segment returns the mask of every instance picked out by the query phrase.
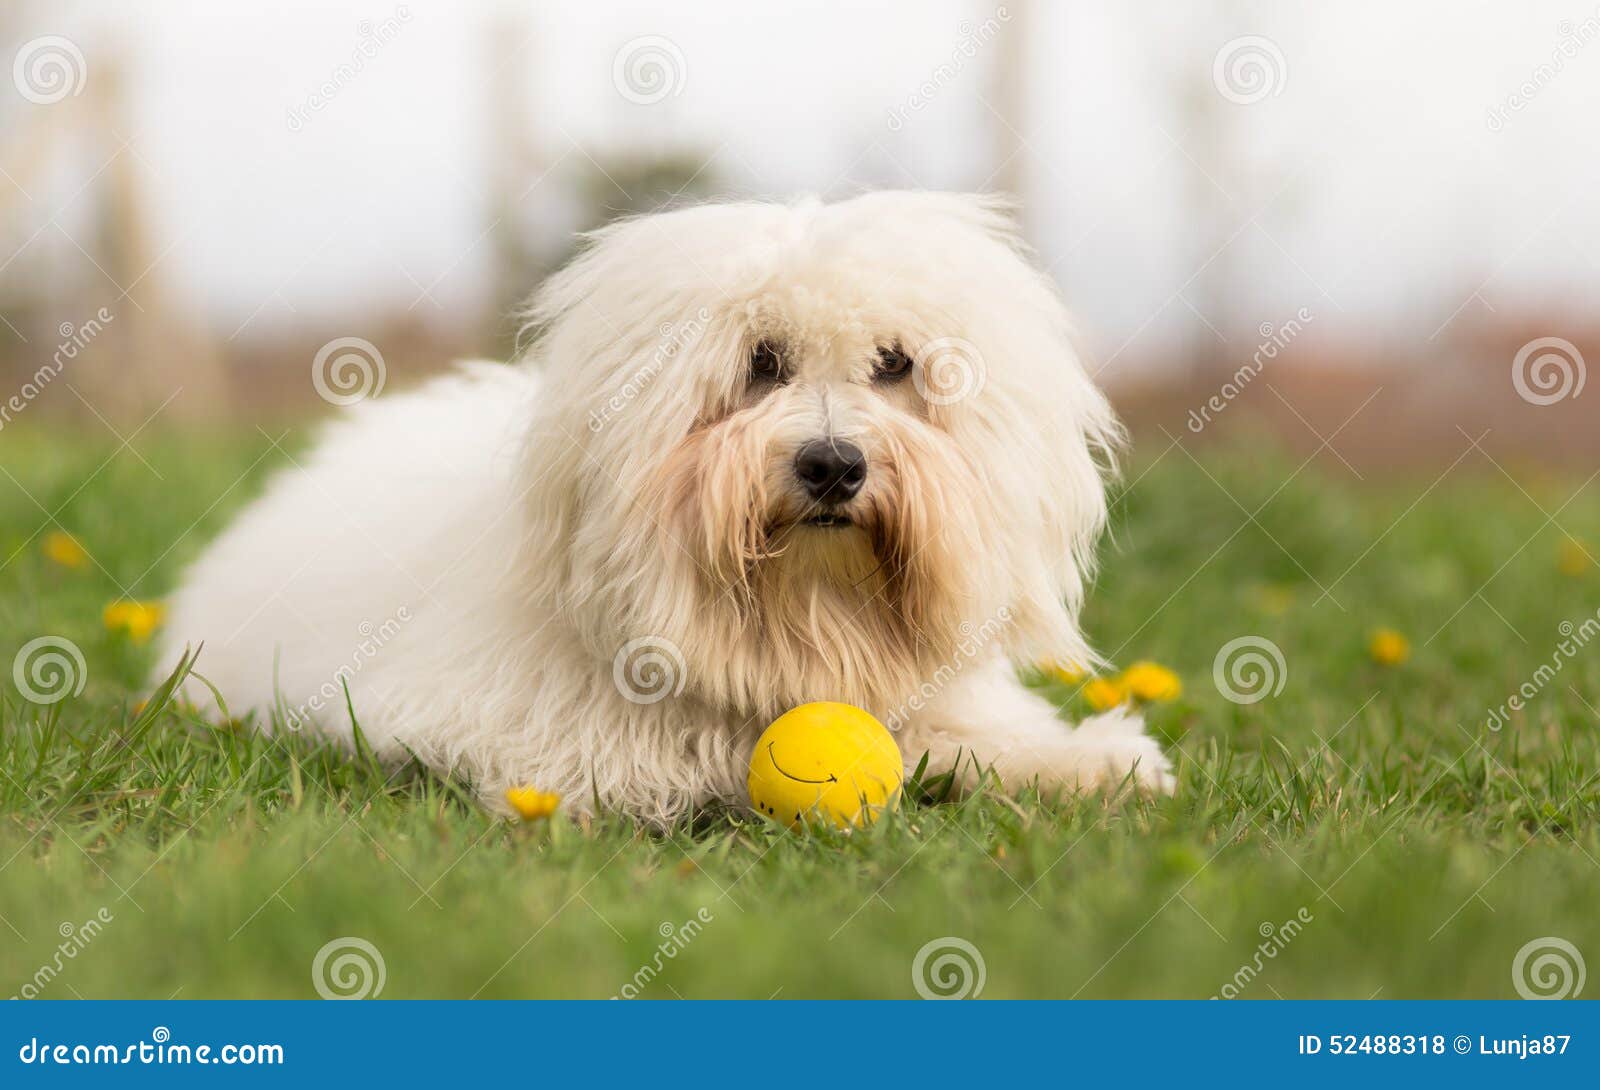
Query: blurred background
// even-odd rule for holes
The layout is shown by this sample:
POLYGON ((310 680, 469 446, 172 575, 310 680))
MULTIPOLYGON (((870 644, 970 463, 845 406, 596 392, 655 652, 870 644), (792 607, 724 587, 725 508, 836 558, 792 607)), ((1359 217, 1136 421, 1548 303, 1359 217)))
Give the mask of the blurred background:
POLYGON ((328 411, 312 380, 313 362, 329 342, 356 337, 379 352, 391 389, 465 355, 506 357, 515 350, 514 305, 572 251, 574 233, 618 216, 713 197, 847 195, 872 186, 1001 191, 1017 195, 1026 234, 1077 313, 1091 365, 1143 437, 1210 442, 1214 429, 1360 465, 1453 464, 1476 444, 1512 461, 1582 467, 1600 456, 1585 361, 1600 358, 1596 105, 1600 96, 1600 7, 1581 2, 1272 4, 1237 2, 792 2, 787 4, 598 2, 360 3, 339 0, 128 3, 7 0, 0 20, 0 422, 114 430, 227 427, 328 411))

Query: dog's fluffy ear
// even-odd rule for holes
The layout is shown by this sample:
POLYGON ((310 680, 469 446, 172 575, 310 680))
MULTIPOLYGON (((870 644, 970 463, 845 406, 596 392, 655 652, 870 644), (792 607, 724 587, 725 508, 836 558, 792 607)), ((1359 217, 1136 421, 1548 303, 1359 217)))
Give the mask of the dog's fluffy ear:
POLYGON ((654 337, 659 322, 682 319, 769 271, 775 252, 795 230, 792 210, 780 204, 712 202, 655 214, 620 219, 582 235, 578 253, 548 278, 521 312, 523 338, 532 340, 535 355, 560 355, 558 342, 565 319, 585 313, 601 319, 600 327, 583 331, 603 338, 654 337))
POLYGON ((1006 201, 986 196, 919 194, 930 212, 983 239, 981 260, 969 268, 968 316, 983 371, 984 388, 967 402, 951 406, 945 425, 958 442, 976 453, 998 497, 1001 514, 1015 519, 1013 531, 1003 534, 1013 581, 1008 650, 1019 663, 1052 659, 1087 666, 1099 662, 1079 628, 1078 615, 1095 568, 1096 547, 1108 519, 1106 488, 1115 475, 1124 433, 1111 407, 1087 371, 1069 315, 1053 283, 1038 267, 1018 235, 1006 201))
POLYGON ((619 221, 584 236, 578 254, 549 276, 522 309, 519 342, 525 344, 520 365, 542 373, 541 392, 536 419, 531 424, 521 462, 527 474, 524 496, 529 565, 525 582, 532 602, 553 604, 561 612, 575 611, 583 580, 575 570, 574 539, 587 501, 585 464, 592 436, 585 433, 585 421, 594 408, 581 402, 603 400, 603 365, 607 358, 621 360, 630 354, 629 338, 639 332, 638 326, 608 312, 618 268, 625 268, 613 253, 625 244, 622 234, 640 229, 638 221, 619 221), (597 343, 585 343, 587 338, 599 335, 597 343))
POLYGON ((1062 398, 1045 414, 1039 444, 1043 457, 1033 465, 1044 478, 1039 488, 1044 570, 1049 573, 1059 611, 1030 642, 1019 648, 1019 657, 1032 662, 1052 660, 1088 667, 1102 662, 1083 636, 1078 620, 1088 586, 1097 568, 1097 547, 1108 520, 1107 488, 1117 475, 1118 455, 1125 442, 1124 432, 1108 402, 1084 371, 1075 341, 1064 327, 1056 337, 1056 358, 1064 372, 1062 398))
POLYGON ((579 612, 600 586, 640 578, 639 572, 601 570, 618 563, 618 539, 597 540, 602 522, 630 540, 650 529, 650 518, 637 508, 659 468, 647 452, 666 453, 688 432, 709 396, 706 386, 732 371, 715 360, 736 358, 742 334, 737 324, 710 310, 739 279, 750 259, 751 239, 737 225, 782 211, 747 205, 744 211, 713 205, 615 222, 585 236, 582 249, 569 263, 546 280, 522 313, 528 346, 522 364, 543 374, 538 415, 530 427, 526 482, 528 533, 539 563, 528 575, 533 597, 579 612))
POLYGON ((671 290, 671 280, 638 256, 628 261, 628 252, 642 249, 641 234, 652 229, 648 219, 617 220, 582 237, 578 253, 545 280, 521 311, 519 342, 526 344, 520 363, 543 375, 538 414, 531 424, 522 461, 528 475, 524 483, 529 565, 526 584, 530 598, 569 612, 577 609, 586 578, 575 569, 574 543, 584 506, 594 500, 583 493, 594 476, 585 470, 594 436, 589 433, 591 413, 606 400, 610 371, 638 355, 656 323, 642 324, 631 311, 648 312, 653 292, 671 290))

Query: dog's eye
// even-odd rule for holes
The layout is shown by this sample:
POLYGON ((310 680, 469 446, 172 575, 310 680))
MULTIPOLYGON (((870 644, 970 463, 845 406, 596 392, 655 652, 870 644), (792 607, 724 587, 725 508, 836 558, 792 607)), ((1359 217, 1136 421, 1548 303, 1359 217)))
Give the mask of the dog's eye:
POLYGON ((879 349, 877 362, 874 371, 874 379, 878 381, 892 382, 902 379, 911 372, 914 360, 897 345, 879 349))
POLYGON ((749 371, 752 378, 759 381, 776 382, 783 378, 783 362, 781 354, 776 345, 769 341, 761 340, 752 348, 749 361, 749 371))

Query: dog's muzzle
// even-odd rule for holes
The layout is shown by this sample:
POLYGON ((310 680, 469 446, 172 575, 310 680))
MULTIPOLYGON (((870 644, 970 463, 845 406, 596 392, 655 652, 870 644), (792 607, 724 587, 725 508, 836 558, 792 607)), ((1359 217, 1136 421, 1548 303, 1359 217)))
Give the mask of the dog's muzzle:
MULTIPOLYGON (((798 450, 794 463, 794 474, 806 494, 819 505, 843 505, 858 494, 867 479, 867 457, 858 446, 846 440, 828 438, 809 441, 798 450)), ((821 518, 833 517, 824 513, 821 518)))

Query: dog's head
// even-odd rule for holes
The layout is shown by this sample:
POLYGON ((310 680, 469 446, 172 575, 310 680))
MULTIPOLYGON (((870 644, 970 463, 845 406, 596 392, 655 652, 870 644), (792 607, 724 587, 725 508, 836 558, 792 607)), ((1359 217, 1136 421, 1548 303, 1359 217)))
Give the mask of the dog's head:
POLYGON ((707 205, 608 226, 535 298, 533 363, 545 372, 544 415, 533 430, 529 471, 538 562, 534 590, 572 617, 595 654, 611 659, 625 646, 655 650, 697 695, 721 706, 768 714, 805 700, 840 699, 890 713, 914 691, 976 654, 1091 661, 1075 620, 1106 509, 1102 479, 1118 434, 1112 412, 1075 357, 1067 317, 1051 285, 1023 256, 1009 220, 993 200, 952 195, 881 192, 838 203, 707 205))

